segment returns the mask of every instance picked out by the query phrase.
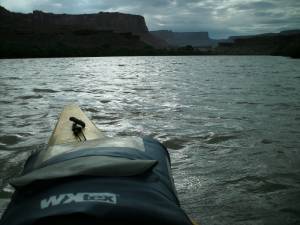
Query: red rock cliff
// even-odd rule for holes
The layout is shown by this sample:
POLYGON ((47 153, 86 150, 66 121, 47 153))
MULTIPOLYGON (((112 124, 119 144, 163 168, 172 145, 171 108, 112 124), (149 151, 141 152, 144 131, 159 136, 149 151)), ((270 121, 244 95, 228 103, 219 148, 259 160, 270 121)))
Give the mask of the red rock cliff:
POLYGON ((35 11, 32 13, 27 14, 10 12, 1 7, 0 12, 0 16, 5 16, 6 21, 18 26, 33 26, 37 28, 45 29, 49 27, 58 26, 83 27, 91 29, 102 30, 112 30, 116 32, 123 32, 142 33, 149 32, 144 19, 142 16, 119 13, 114 13, 100 12, 96 14, 83 14, 77 15, 59 14, 47 13, 40 11, 35 11))
POLYGON ((115 12, 110 13, 106 12, 101 12, 94 14, 81 14, 77 15, 59 14, 47 13, 40 11, 35 11, 27 14, 11 12, 0 6, 0 29, 5 30, 17 30, 21 32, 33 31, 52 32, 63 29, 89 29, 101 31, 105 30, 105 31, 109 30, 118 33, 132 33, 141 37, 141 40, 150 45, 157 48, 162 48, 168 45, 162 40, 150 34, 146 25, 144 17, 139 15, 134 15, 115 12))

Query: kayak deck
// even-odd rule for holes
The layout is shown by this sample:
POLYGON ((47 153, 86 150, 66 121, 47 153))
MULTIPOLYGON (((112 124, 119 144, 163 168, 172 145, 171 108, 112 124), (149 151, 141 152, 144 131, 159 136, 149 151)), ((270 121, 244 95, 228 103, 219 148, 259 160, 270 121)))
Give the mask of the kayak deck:
POLYGON ((83 128, 83 132, 86 139, 87 140, 91 140, 104 138, 105 136, 103 134, 83 112, 78 106, 74 104, 70 104, 70 105, 65 106, 61 114, 53 132, 50 138, 48 143, 48 147, 50 147, 56 145, 64 144, 69 143, 76 143, 79 141, 77 137, 73 134, 72 129, 73 122, 68 119, 71 117, 75 117, 78 119, 82 120, 85 124, 85 128, 83 128))
POLYGON ((93 123, 84 113, 80 108, 80 107, 74 104, 66 105, 60 115, 55 127, 49 140, 47 148, 39 153, 38 160, 36 160, 35 166, 39 165, 45 161, 58 155, 68 152, 73 151, 77 148, 85 144, 99 140, 100 143, 107 138, 93 123), (73 133, 72 128, 73 123, 70 119, 70 117, 74 117, 84 122, 86 126, 82 130, 83 135, 80 133, 81 139, 73 133))

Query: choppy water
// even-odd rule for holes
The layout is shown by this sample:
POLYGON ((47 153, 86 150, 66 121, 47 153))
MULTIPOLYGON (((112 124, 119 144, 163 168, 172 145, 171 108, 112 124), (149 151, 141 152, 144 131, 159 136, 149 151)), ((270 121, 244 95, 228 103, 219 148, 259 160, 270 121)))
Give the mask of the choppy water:
POLYGON ((44 148, 60 111, 65 104, 72 102, 79 104, 99 128, 111 136, 122 135, 150 135, 162 141, 170 150, 174 177, 182 205, 189 215, 204 224, 300 224, 300 61, 281 57, 231 57, 227 56, 207 57, 121 57, 99 58, 24 59, 0 60, 0 215, 3 210, 13 190, 8 184, 8 179, 18 174, 24 161, 32 150, 44 148))

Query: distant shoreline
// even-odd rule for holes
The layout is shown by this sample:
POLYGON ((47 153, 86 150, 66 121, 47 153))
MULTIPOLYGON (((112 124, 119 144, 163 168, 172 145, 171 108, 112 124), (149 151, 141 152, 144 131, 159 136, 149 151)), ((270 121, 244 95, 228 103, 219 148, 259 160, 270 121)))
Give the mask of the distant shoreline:
POLYGON ((275 55, 252 55, 246 54, 242 55, 226 54, 228 55, 222 54, 201 54, 195 55, 196 54, 192 55, 117 55, 97 56, 65 56, 41 57, 16 57, 4 58, 0 58, 0 60, 5 60, 24 59, 49 59, 76 58, 101 58, 120 57, 147 57, 151 56, 156 57, 170 57, 172 56, 177 57, 200 56, 198 57, 205 56, 231 56, 236 57, 251 56, 255 57, 256 56, 277 57, 282 57, 296 59, 300 59, 298 58, 294 58, 289 56, 275 55))
POLYGON ((294 57, 290 55, 285 54, 259 54, 251 53, 253 54, 247 53, 239 54, 232 52, 225 52, 221 53, 217 51, 219 50, 205 51, 186 50, 176 49, 167 50, 159 49, 149 49, 145 51, 144 50, 140 51, 127 51, 122 54, 119 50, 118 52, 119 54, 114 53, 108 54, 80 54, 74 55, 70 54, 62 55, 61 54, 57 55, 53 54, 54 55, 32 55, 28 54, 15 56, 11 55, 8 57, 1 55, 0 59, 22 59, 51 58, 75 58, 98 57, 141 57, 146 56, 144 57, 151 56, 278 56, 294 58, 296 59, 299 58, 299 55, 294 57))
POLYGON ((220 43, 218 47, 198 48, 188 45, 183 47, 163 48, 156 48, 142 41, 139 36, 129 33, 124 34, 109 32, 89 31, 83 34, 81 33, 88 31, 75 30, 67 30, 58 34, 54 33, 28 32, 20 34, 16 30, 5 32, 0 30, 0 58, 44 58, 77 57, 98 57, 121 56, 175 56, 196 55, 200 56, 205 55, 264 55, 285 56, 295 58, 300 58, 300 34, 285 36, 263 37, 255 37, 244 39, 238 39, 231 43, 220 43))

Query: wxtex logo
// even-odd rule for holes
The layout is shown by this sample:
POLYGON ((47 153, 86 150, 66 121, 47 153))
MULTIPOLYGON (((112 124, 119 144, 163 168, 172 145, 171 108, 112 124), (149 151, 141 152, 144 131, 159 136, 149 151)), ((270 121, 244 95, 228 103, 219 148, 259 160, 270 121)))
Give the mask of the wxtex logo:
POLYGON ((112 204, 116 204, 117 202, 117 195, 113 193, 90 193, 86 192, 88 193, 70 193, 55 195, 49 197, 41 200, 40 205, 41 209, 46 209, 46 208, 60 205, 76 203, 91 202, 98 202, 112 204))

